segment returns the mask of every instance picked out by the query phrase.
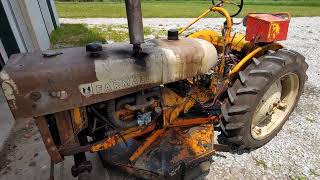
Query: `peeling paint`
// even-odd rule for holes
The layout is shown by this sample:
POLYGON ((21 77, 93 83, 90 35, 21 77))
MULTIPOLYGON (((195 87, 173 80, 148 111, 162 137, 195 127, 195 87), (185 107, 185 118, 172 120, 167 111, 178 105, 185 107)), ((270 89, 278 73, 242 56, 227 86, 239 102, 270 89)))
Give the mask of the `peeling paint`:
MULTIPOLYGON (((159 45, 153 46, 152 42, 148 42, 151 48, 146 48, 147 56, 141 60, 145 61, 145 68, 137 64, 135 58, 117 59, 109 58, 105 60, 95 60, 95 70, 98 81, 79 85, 79 90, 85 97, 89 97, 93 95, 108 93, 123 89, 132 88, 140 85, 155 84, 164 84, 188 78, 193 77, 199 74, 206 74, 217 62, 217 51, 213 45, 206 41, 198 39, 193 40, 195 46, 197 47, 189 46, 180 47, 174 46, 167 41, 160 41, 159 45), (203 56, 192 54, 188 51, 195 51, 196 48, 202 51, 194 53, 204 54, 203 56)), ((180 43, 185 43, 182 39, 180 43)))
POLYGON ((16 103, 16 99, 15 94, 19 94, 19 92, 16 84, 15 83, 5 71, 1 71, 3 72, 0 72, 0 79, 2 82, 1 86, 3 90, 5 96, 11 109, 17 109, 16 103))
POLYGON ((6 83, 10 85, 14 90, 16 94, 19 94, 18 88, 16 84, 10 77, 8 73, 4 71, 3 71, 1 72, 0 73, 0 79, 4 82, 2 83, 6 83))
POLYGON ((11 85, 6 82, 3 82, 2 84, 2 88, 7 100, 9 101, 10 100, 15 100, 14 91, 11 85))
POLYGON ((0 72, 0 78, 2 81, 9 80, 10 79, 8 74, 4 71, 0 72))
POLYGON ((102 102, 129 94, 145 89, 172 82, 193 77, 201 74, 205 74, 217 63, 218 57, 211 53, 217 51, 213 45, 206 41, 197 40, 185 38, 182 38, 176 41, 160 40, 152 40, 148 41, 142 45, 143 53, 139 58, 132 56, 132 45, 125 43, 116 43, 103 45, 104 50, 100 52, 98 57, 93 57, 88 54, 83 47, 62 49, 63 54, 59 56, 55 57, 55 61, 44 60, 43 57, 39 51, 22 55, 12 56, 1 74, 0 88, 5 81, 5 89, 9 89, 7 95, 10 100, 9 104, 14 115, 17 118, 37 117, 43 115, 88 105, 94 103, 102 102), (31 98, 31 92, 41 92, 41 98, 35 101, 38 97, 31 98))

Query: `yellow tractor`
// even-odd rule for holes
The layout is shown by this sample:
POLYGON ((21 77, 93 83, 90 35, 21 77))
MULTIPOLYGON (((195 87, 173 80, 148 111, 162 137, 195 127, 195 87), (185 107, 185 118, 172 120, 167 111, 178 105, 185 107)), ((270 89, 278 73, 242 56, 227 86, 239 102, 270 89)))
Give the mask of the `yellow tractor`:
POLYGON ((74 156, 75 165, 71 169, 72 175, 81 179, 89 179, 92 163, 86 159, 86 152, 94 153, 98 152, 104 164, 119 168, 133 174, 146 179, 162 179, 167 178, 182 179, 189 176, 191 170, 210 158, 216 151, 229 151, 230 147, 241 149, 253 150, 262 146, 276 136, 296 106, 305 85, 307 65, 303 56, 297 52, 285 48, 276 41, 286 40, 291 15, 284 13, 263 14, 255 13, 249 14, 242 20, 246 28, 246 34, 232 33, 233 17, 239 14, 243 6, 243 1, 219 0, 188 26, 179 31, 174 29, 168 31, 168 38, 144 41, 141 7, 140 0, 125 0, 130 38, 130 43, 117 43, 104 45, 97 43, 88 44, 85 48, 81 47, 13 55, 0 74, 1 84, 8 103, 15 118, 25 118, 34 117, 53 165, 63 161, 65 156, 74 156), (219 32, 211 30, 203 30, 184 37, 184 31, 211 12, 218 13, 224 16, 226 20, 219 32), (224 7, 232 5, 239 10, 231 15, 224 7), (218 132, 218 143, 216 143, 214 132, 218 132))

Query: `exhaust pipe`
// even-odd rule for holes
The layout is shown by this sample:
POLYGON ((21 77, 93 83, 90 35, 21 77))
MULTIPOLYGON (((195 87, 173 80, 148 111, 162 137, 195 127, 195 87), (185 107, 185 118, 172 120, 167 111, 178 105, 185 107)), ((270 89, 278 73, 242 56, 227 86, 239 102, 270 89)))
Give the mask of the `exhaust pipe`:
POLYGON ((128 24, 130 40, 130 43, 133 44, 133 55, 135 56, 139 55, 142 51, 141 46, 144 42, 144 35, 143 24, 141 8, 141 1, 139 0, 125 0, 126 9, 128 24))

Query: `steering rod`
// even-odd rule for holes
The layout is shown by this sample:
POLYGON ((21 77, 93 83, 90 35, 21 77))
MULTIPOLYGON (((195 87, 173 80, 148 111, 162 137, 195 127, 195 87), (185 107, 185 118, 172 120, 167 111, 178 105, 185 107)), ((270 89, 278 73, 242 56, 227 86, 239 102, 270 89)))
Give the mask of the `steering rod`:
POLYGON ((232 22, 231 17, 228 11, 225 9, 221 7, 218 7, 214 6, 207 10, 197 18, 193 21, 186 27, 180 30, 179 33, 180 34, 184 32, 193 25, 201 19, 208 15, 211 11, 214 12, 218 12, 224 16, 225 16, 227 24, 226 28, 225 43, 229 43, 231 40, 231 34, 232 22))

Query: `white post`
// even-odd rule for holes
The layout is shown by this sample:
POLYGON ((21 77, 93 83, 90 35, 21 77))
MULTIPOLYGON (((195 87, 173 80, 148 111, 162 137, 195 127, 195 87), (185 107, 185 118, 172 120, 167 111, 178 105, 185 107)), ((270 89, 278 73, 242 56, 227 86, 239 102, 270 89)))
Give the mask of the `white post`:
POLYGON ((49 36, 54 29, 54 27, 50 13, 47 2, 43 0, 38 0, 39 7, 41 12, 42 16, 43 19, 48 33, 49 36))
POLYGON ((4 47, 0 38, 0 54, 5 64, 8 60, 8 57, 4 47))
POLYGON ((44 20, 42 12, 37 0, 29 0, 25 1, 19 1, 22 13, 26 15, 25 19, 29 19, 25 22, 29 22, 27 24, 29 28, 29 33, 32 34, 33 40, 36 45, 36 48, 38 48, 41 50, 45 50, 50 48, 50 42, 49 35, 47 29, 46 24, 44 20))
POLYGON ((13 11, 11 4, 9 0, 1 0, 2 3, 9 22, 11 28, 17 43, 20 50, 20 52, 25 52, 27 51, 25 46, 24 45, 23 41, 19 28, 16 23, 15 17, 13 13, 14 13, 14 9, 13 11))
POLYGON ((60 26, 59 18, 56 8, 54 1, 55 0, 50 0, 51 5, 55 20, 58 27, 60 26))

